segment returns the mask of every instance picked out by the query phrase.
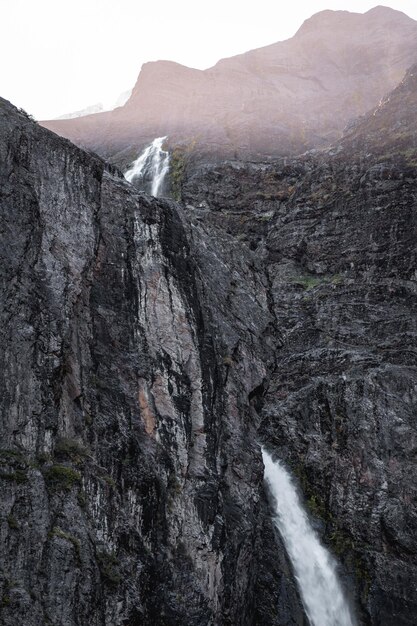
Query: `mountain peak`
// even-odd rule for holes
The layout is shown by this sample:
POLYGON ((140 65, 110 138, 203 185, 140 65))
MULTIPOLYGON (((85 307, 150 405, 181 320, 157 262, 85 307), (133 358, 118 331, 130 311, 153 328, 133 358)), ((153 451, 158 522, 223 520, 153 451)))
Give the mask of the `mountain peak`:
POLYGON ((414 23, 415 25, 415 20, 403 12, 384 5, 378 5, 366 12, 364 15, 370 17, 374 19, 379 19, 385 21, 400 21, 403 23, 414 23))
POLYGON ((350 12, 346 10, 335 10, 325 9, 314 14, 309 18, 305 20, 295 35, 303 34, 310 31, 319 32, 322 28, 327 29, 331 24, 332 26, 336 23, 345 23, 347 19, 357 16, 358 14, 350 12))
POLYGON ((372 17, 372 21, 378 20, 386 22, 390 21, 415 24, 415 20, 402 12, 387 6, 382 5, 378 5, 364 13, 351 12, 346 10, 333 10, 327 9, 314 14, 304 22, 296 34, 305 34, 309 32, 313 32, 321 35, 323 29, 338 27, 345 29, 350 22, 355 27, 367 27, 372 17))
POLYGON ((215 67, 205 70, 193 69, 171 61, 155 61, 143 65, 130 99, 127 104, 112 113, 80 118, 73 122, 46 122, 47 127, 98 151, 104 146, 107 155, 110 147, 114 154, 133 145, 142 147, 156 137, 169 135, 170 141, 197 142, 217 155, 268 155, 301 153, 310 148, 328 145, 339 138, 348 121, 373 109, 382 98, 398 84, 407 68, 416 61, 417 23, 402 13, 386 7, 376 7, 367 14, 328 10, 319 12, 306 21, 296 35, 290 39, 220 61, 215 67))
POLYGON ((371 9, 366 12, 365 11, 365 15, 387 15, 392 16, 393 14, 397 14, 406 15, 402 12, 387 6, 383 5, 377 5, 371 9))

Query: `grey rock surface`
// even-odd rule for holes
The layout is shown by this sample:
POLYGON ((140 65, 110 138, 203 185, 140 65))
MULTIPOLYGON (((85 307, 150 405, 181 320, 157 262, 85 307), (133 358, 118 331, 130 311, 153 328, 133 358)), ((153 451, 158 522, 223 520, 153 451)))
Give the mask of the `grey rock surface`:
POLYGON ((1 377, 0 622, 6 626, 138 625, 283 623, 275 608, 288 624, 304 624, 304 617, 283 549, 261 558, 265 535, 272 541, 273 533, 262 488, 262 467, 251 395, 266 376, 263 350, 258 340, 271 322, 266 283, 253 265, 252 254, 242 254, 234 238, 225 234, 218 240, 201 226, 189 224, 179 206, 145 197, 127 183, 118 171, 34 123, 4 100, 0 100, 1 314, 1 377), (225 264, 225 249, 234 266, 225 264))
POLYGON ((377 108, 348 130, 341 144, 329 150, 265 163, 228 162, 191 169, 185 179, 181 192, 191 214, 198 215, 214 229, 231 234, 257 259, 267 277, 275 340, 275 364, 259 399, 262 439, 296 474, 324 540, 343 563, 344 582, 354 597, 362 624, 412 626, 417 610, 417 468, 416 464, 417 368, 417 245, 417 116, 417 70, 413 66, 401 84, 377 108))

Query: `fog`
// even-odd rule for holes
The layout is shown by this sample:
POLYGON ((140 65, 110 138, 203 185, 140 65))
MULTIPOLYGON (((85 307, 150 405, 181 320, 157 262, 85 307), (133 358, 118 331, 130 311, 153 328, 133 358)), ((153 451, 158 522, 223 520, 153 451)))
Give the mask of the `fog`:
MULTIPOLYGON (((133 86, 142 64, 150 60, 167 59, 201 69, 211 66, 219 59, 290 37, 294 34, 305 18, 325 8, 364 12, 376 4, 370 0, 313 0, 278 3, 274 0, 259 0, 255 3, 246 4, 236 0, 214 0, 208 4, 182 0, 152 3, 135 0, 74 0, 70 3, 54 0, 1 0, 0 49, 2 60, 0 67, 0 94, 25 109, 39 119, 53 117, 100 102, 108 107, 118 98, 119 94, 133 86)), ((417 19, 417 7, 414 0, 396 0, 393 7, 417 19)))

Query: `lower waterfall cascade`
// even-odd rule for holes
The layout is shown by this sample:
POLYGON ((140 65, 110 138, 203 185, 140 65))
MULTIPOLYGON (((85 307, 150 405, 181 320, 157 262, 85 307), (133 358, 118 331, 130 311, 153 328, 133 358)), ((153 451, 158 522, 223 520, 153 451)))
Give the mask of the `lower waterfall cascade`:
POLYGON ((132 182, 139 179, 144 190, 157 198, 163 190, 164 179, 169 170, 169 152, 161 148, 168 137, 165 136, 154 139, 152 143, 146 147, 138 157, 131 165, 124 175, 128 182, 132 182))
POLYGON ((337 564, 326 548, 322 545, 309 520, 291 477, 280 461, 274 461, 269 453, 262 449, 262 455, 265 469, 264 478, 274 510, 273 521, 282 538, 293 568, 304 607, 311 626, 356 626, 356 622, 337 576, 337 564))

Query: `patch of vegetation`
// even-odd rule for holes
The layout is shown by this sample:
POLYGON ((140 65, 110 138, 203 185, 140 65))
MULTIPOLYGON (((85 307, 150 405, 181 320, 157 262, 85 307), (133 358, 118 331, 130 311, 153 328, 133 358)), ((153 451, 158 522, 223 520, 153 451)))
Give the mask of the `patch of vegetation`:
POLYGON ((417 164, 417 148, 410 148, 409 146, 412 141, 411 135, 407 134, 397 134, 395 138, 400 139, 400 145, 393 146, 391 152, 385 152, 379 155, 378 159, 382 162, 386 162, 390 165, 403 162, 407 165, 415 168, 417 164))
POLYGON ((331 284, 336 285, 338 285, 342 283, 343 282, 343 278, 340 274, 336 274, 332 276, 330 280, 331 284))
POLYGON ((309 497, 307 501, 307 505, 311 513, 314 517, 318 517, 322 519, 326 519, 327 515, 326 506, 325 508, 324 502, 320 496, 314 494, 309 497))
POLYGON ((365 600, 368 595, 372 579, 367 565, 363 555, 366 551, 368 546, 364 543, 355 541, 349 533, 337 526, 329 537, 331 549, 338 557, 344 560, 346 564, 354 573, 356 578, 362 586, 362 593, 365 600))
POLYGON ((182 198, 182 184, 184 176, 186 164, 186 150, 182 147, 176 147, 170 156, 170 176, 172 197, 179 202, 182 198))
POLYGON ((275 191, 257 191, 255 194, 255 198, 259 200, 266 201, 271 201, 280 200, 282 196, 275 191))
POLYGON ((298 276, 300 277, 295 277, 291 282, 304 288, 305 289, 310 289, 315 287, 318 285, 322 284, 324 282, 323 278, 316 277, 310 276, 298 276))
POLYGON ((27 480, 27 475, 25 471, 19 469, 14 471, 8 472, 4 471, 0 472, 0 479, 15 482, 18 484, 22 484, 26 482, 27 480))
POLYGON ((329 538, 333 551, 336 555, 340 556, 351 550, 355 550, 355 544, 351 536, 347 533, 338 527, 335 528, 329 538))
POLYGON ((18 483, 19 484, 24 484, 27 480, 27 469, 34 465, 19 451, 8 449, 2 449, 0 452, 0 466, 5 466, 4 469, 0 470, 0 479, 18 483))
POLYGON ((50 454, 45 452, 42 452, 37 455, 37 460, 38 464, 42 465, 51 461, 51 456, 50 454))
POLYGON ((14 588, 15 588, 19 586, 17 581, 12 579, 10 579, 6 576, 5 575, 4 584, 3 595, 1 600, 0 603, 0 609, 5 608, 11 605, 10 591, 14 588))
POLYGON ((16 518, 11 514, 9 514, 7 518, 7 521, 10 529, 14 530, 18 530, 19 529, 19 525, 16 518))
MULTIPOLYGON (((369 592, 372 579, 363 555, 370 547, 364 542, 355 541, 351 534, 339 526, 332 514, 326 507, 323 498, 316 493, 313 493, 305 470, 302 464, 298 464, 293 470, 299 481, 303 492, 306 496, 307 505, 310 511, 313 516, 321 519, 326 525, 328 541, 331 551, 344 562, 351 571, 353 571, 357 579, 361 583, 363 596, 365 600, 369 592)), ((343 419, 337 415, 338 420, 343 419)))
POLYGON ((116 489, 117 486, 115 481, 114 480, 110 475, 106 474, 105 474, 101 477, 107 485, 113 489, 116 489))
POLYGON ((362 593, 365 600, 366 600, 369 594, 372 578, 367 565, 361 555, 355 552, 351 560, 355 574, 357 580, 362 583, 362 593))
POLYGON ((331 197, 331 194, 325 189, 321 189, 319 190, 311 193, 309 197, 310 200, 314 203, 318 203, 322 204, 327 202, 331 197))
POLYGON ((305 275, 294 277, 290 280, 291 283, 302 287, 306 290, 308 290, 320 285, 330 284, 335 285, 341 284, 343 282, 343 278, 340 274, 336 274, 332 276, 315 276, 305 275))
POLYGON ((80 484, 81 480, 81 474, 72 468, 65 465, 57 464, 46 469, 44 476, 49 489, 53 491, 69 491, 76 485, 80 484))
POLYGON ((327 510, 324 499, 314 491, 312 489, 305 469, 300 463, 292 469, 295 475, 296 475, 302 491, 306 499, 306 503, 309 510, 312 515, 320 519, 327 524, 333 522, 333 515, 327 510))
MULTIPOLYGON (((90 387, 95 388, 98 390, 108 390, 108 381, 101 376, 102 375, 92 373, 89 378, 90 387)), ((92 420, 91 416, 90 417, 92 420)))
POLYGON ((90 376, 90 381, 89 381, 91 386, 94 387, 99 386, 99 379, 97 375, 93 373, 90 376))
POLYGON ((51 538, 57 537, 65 540, 69 542, 73 545, 77 559, 80 562, 80 553, 81 543, 79 539, 73 535, 63 530, 59 527, 53 527, 51 531, 47 534, 51 538))
POLYGON ((168 490, 171 494, 176 495, 180 495, 182 491, 182 486, 175 473, 171 473, 168 478, 167 487, 168 490))
POLYGON ((417 151, 415 148, 411 148, 404 151, 403 154, 406 161, 407 165, 414 167, 416 167, 417 165, 417 151))
POLYGON ((0 608, 5 608, 9 606, 11 602, 10 597, 8 594, 4 594, 2 597, 0 604, 0 608))
POLYGON ((222 360, 223 364, 228 367, 232 367, 234 365, 234 361, 232 356, 230 355, 225 355, 222 360))
POLYGON ((119 569, 119 563, 117 558, 115 554, 104 551, 97 552, 97 561, 99 569, 103 579, 108 585, 113 586, 117 586, 121 581, 121 577, 119 569))
POLYGON ((122 462, 123 465, 128 467, 136 465, 135 464, 135 457, 131 451, 128 451, 124 457, 123 455, 122 462))
POLYGON ((68 438, 61 438, 57 443, 54 450, 54 455, 60 459, 64 458, 69 460, 76 464, 81 464, 89 454, 88 450, 83 444, 78 441, 74 439, 68 438))
POLYGON ((31 121, 36 122, 36 120, 32 115, 28 113, 22 108, 20 108, 19 111, 19 113, 23 115, 28 119, 31 121))
POLYGON ((31 468, 38 468, 39 466, 38 460, 33 460, 29 457, 29 453, 26 453, 11 449, 0 449, 0 466, 11 466, 12 470, 3 472, 3 477, 7 479, 7 474, 11 480, 17 480, 17 482, 25 482, 27 478, 26 475, 27 470, 31 468))
POLYGON ((292 467, 292 470, 299 482, 303 493, 305 494, 308 493, 308 481, 305 469, 301 463, 298 464, 292 467))
POLYGON ((85 493, 82 491, 80 491, 77 496, 78 503, 80 507, 81 508, 85 508, 87 504, 87 501, 85 493))
POLYGON ((10 449, 0 449, 0 463, 12 462, 16 462, 22 464, 26 464, 26 460, 23 454, 19 451, 14 450, 10 449))

